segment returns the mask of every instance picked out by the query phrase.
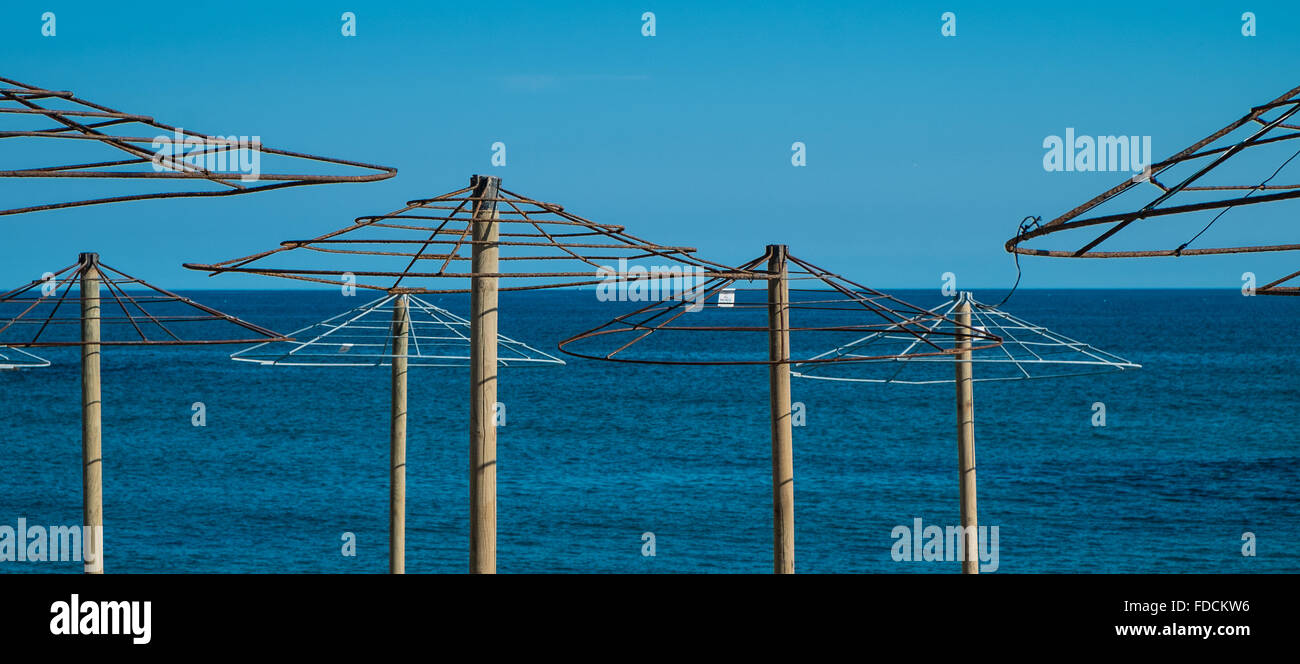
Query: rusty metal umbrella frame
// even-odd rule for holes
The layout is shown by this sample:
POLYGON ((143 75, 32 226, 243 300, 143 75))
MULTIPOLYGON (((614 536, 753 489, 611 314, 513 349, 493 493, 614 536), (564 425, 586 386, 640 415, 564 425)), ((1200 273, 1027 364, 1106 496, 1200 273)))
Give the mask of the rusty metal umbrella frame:
MULTIPOLYGON (((1295 87, 1267 103, 1251 108, 1247 114, 1163 161, 1151 165, 1147 171, 1110 189, 1056 218, 1040 225, 1036 217, 1028 217, 1021 224, 1018 234, 1004 244, 1006 251, 1018 255, 1078 258, 1139 258, 1234 254, 1300 250, 1300 243, 1194 248, 1190 246, 1232 209, 1300 198, 1300 184, 1271 184, 1281 172, 1300 156, 1299 148, 1256 183, 1204 184, 1202 180, 1238 155, 1260 153, 1262 147, 1300 139, 1300 87, 1295 87), (1216 214, 1193 236, 1173 248, 1134 250, 1097 250, 1100 245, 1134 223, 1216 210, 1216 214), (1160 190, 1156 197, 1136 210, 1086 216, 1096 208, 1139 186, 1144 181, 1160 190), (1059 233, 1093 226, 1104 227, 1102 232, 1076 249, 1047 249, 1026 247, 1024 243, 1059 233), (1168 184, 1160 180, 1161 175, 1182 164, 1196 167, 1190 174, 1168 184), (1233 192, 1237 195, 1215 200, 1190 201, 1197 192, 1233 192)), ((1298 272, 1273 281, 1255 291, 1262 295, 1300 295, 1300 288, 1282 285, 1299 276, 1298 272)))
POLYGON ((0 344, 21 348, 73 346, 81 349, 83 512, 85 530, 82 534, 84 572, 103 573, 102 448, 102 406, 100 372, 100 357, 103 346, 158 346, 231 344, 288 339, 282 335, 244 321, 155 286, 101 263, 96 253, 82 253, 75 264, 0 295, 0 344), (67 302, 74 285, 79 287, 78 305, 67 302), (232 334, 213 334, 215 327, 239 330, 232 334), (109 338, 102 335, 106 325, 109 338))
MULTIPOLYGON (((746 276, 716 276, 670 300, 652 303, 560 342, 559 350, 572 356, 601 361, 678 366, 771 365, 836 363, 949 354, 957 352, 933 340, 956 335, 959 326, 939 326, 938 322, 954 323, 936 313, 855 282, 786 253, 780 259, 781 245, 771 245, 763 255, 735 268, 746 276), (760 302, 727 301, 726 291, 737 291, 736 282, 755 280, 785 281, 794 297, 783 306, 783 310, 836 312, 856 320, 832 325, 786 325, 778 330, 787 333, 822 332, 895 335, 905 352, 885 352, 873 357, 823 357, 747 359, 719 358, 688 360, 628 356, 624 353, 655 333, 692 332, 754 333, 766 337, 774 330, 769 319, 747 325, 704 325, 693 322, 691 317, 700 309, 737 312, 767 312, 772 301, 766 297, 760 302), (608 352, 596 353, 574 347, 608 336, 627 340, 608 352), (795 265, 786 269, 784 278, 769 268, 774 260, 795 265)), ((995 348, 1000 342, 998 336, 971 329, 969 334, 987 344, 979 348, 995 348)))
POLYGON ((979 573, 979 552, 976 465, 974 449, 974 383, 1080 376, 1136 369, 1142 366, 1002 311, 998 307, 977 302, 969 292, 961 292, 949 302, 931 310, 937 315, 932 324, 938 327, 950 320, 995 334, 1004 341, 995 348, 975 349, 960 331, 951 337, 956 355, 889 358, 880 358, 871 348, 876 344, 911 340, 889 332, 873 333, 813 358, 844 357, 853 361, 828 364, 804 363, 794 365, 793 375, 803 378, 845 382, 918 385, 955 384, 961 526, 963 534, 959 544, 963 574, 979 573), (871 375, 866 369, 886 369, 883 376, 871 375), (991 375, 974 376, 976 364, 991 375))
MULTIPOLYGON (((734 285, 736 277, 717 277, 678 295, 675 302, 656 302, 560 342, 559 349, 569 355, 604 361, 670 365, 767 365, 769 376, 769 403, 771 424, 773 515, 773 573, 786 574, 795 572, 792 407, 790 384, 792 362, 817 365, 908 357, 934 357, 962 352, 958 340, 982 350, 998 346, 1003 340, 984 330, 908 303, 852 281, 789 254, 785 245, 769 245, 764 255, 740 266, 739 270, 757 272, 767 285, 760 301, 741 301, 734 285), (767 359, 710 358, 681 360, 668 357, 631 357, 627 354, 651 338, 703 332, 729 334, 761 334, 768 340, 767 359), (791 333, 834 333, 881 336, 896 340, 898 347, 856 357, 823 355, 792 359, 791 333), (709 324, 699 319, 707 311, 765 315, 765 320, 746 325, 709 324), (573 347, 606 341, 614 348, 598 353, 573 347), (825 322, 792 321, 793 315, 804 316, 810 311, 819 311, 825 322)), ((669 354, 680 353, 682 343, 668 342, 669 354)))
MULTIPOLYGON (((146 192, 0 209, 0 216, 146 199, 236 195, 289 187, 337 182, 366 182, 391 178, 397 169, 269 148, 257 142, 211 136, 163 124, 150 117, 123 112, 76 97, 73 93, 36 87, 0 77, 0 115, 13 123, 0 127, 0 138, 7 145, 39 144, 36 154, 46 155, 59 146, 73 149, 90 144, 103 145, 127 156, 113 160, 48 165, 0 171, 0 178, 108 179, 167 181, 207 181, 215 190, 146 192), (371 171, 361 175, 258 173, 252 176, 224 168, 250 153, 267 155, 371 171), (135 136, 128 129, 140 129, 169 132, 170 136, 135 136), (156 144, 168 143, 168 150, 158 150, 156 144)), ((82 355, 82 443, 84 542, 98 549, 84 560, 86 573, 103 573, 100 352, 104 345, 159 346, 253 343, 287 338, 152 285, 100 263, 98 254, 83 253, 76 264, 0 296, 0 305, 13 305, 22 311, 0 322, 0 345, 5 334, 29 333, 8 345, 17 347, 78 346, 82 355), (208 331, 213 325, 237 328, 239 335, 189 335, 197 325, 208 331), (64 304, 73 285, 80 282, 77 317, 58 317, 75 306, 64 304), (73 324, 79 329, 80 337, 58 334, 73 324), (115 308, 105 313, 102 287, 115 308), (105 340, 101 333, 105 324, 110 332, 126 332, 105 340), (183 313, 160 314, 159 308, 180 309, 183 313), (50 305, 49 315, 40 318, 42 304, 50 305), (39 287, 40 297, 27 295, 39 287), (183 325, 187 336, 176 333, 183 325)))
POLYGON ((569 212, 558 204, 543 202, 499 188, 487 195, 475 189, 479 180, 473 180, 471 186, 435 197, 408 201, 404 207, 386 214, 357 217, 352 225, 309 239, 283 241, 276 249, 213 264, 186 263, 184 267, 212 273, 247 273, 387 292, 400 288, 410 294, 468 293, 470 287, 428 288, 409 284, 426 279, 527 279, 538 283, 498 286, 499 291, 581 287, 650 278, 611 269, 617 261, 658 260, 698 270, 705 276, 753 277, 723 265, 695 257, 692 247, 658 245, 627 233, 623 226, 597 223, 569 212), (344 270, 285 266, 287 256, 311 253, 364 257, 386 262, 390 268, 344 270), (555 261, 582 266, 582 270, 495 269, 488 273, 471 268, 474 250, 487 246, 525 254, 502 253, 497 260, 508 265, 548 265, 555 261), (489 240, 472 237, 476 214, 478 210, 490 210, 500 230, 498 239, 489 240))
POLYGON ((79 141, 96 142, 123 154, 127 158, 81 163, 59 164, 0 171, 0 178, 91 178, 205 181, 216 187, 209 190, 151 192, 1 209, 0 216, 55 209, 149 199, 225 196, 307 185, 349 182, 371 182, 393 177, 396 168, 275 149, 256 143, 251 144, 187 130, 160 122, 149 116, 127 113, 76 97, 72 92, 46 89, 0 77, 0 113, 13 119, 32 118, 49 121, 53 124, 0 131, 0 140, 41 142, 43 153, 50 152, 50 142, 72 143, 79 141), (321 165, 358 169, 369 172, 357 175, 290 173, 261 173, 250 182, 243 173, 206 167, 237 159, 240 150, 253 150, 262 154, 301 160, 321 165), (155 146, 158 135, 133 135, 142 131, 162 131, 167 139, 181 139, 164 153, 155 146))
POLYGON ((221 312, 127 274, 100 262, 98 254, 82 253, 77 263, 0 295, 0 344, 15 348, 87 346, 154 346, 244 344, 268 341, 288 341, 288 337, 221 312), (113 337, 87 341, 74 335, 83 323, 77 298, 68 298, 74 286, 85 283, 90 274, 107 293, 101 300, 95 320, 97 325, 122 333, 113 337), (176 331, 213 323, 226 323, 240 330, 242 334, 188 339, 176 331), (158 312, 163 308, 171 309, 168 313, 158 312))
POLYGON ((470 571, 475 574, 496 572, 496 439, 494 412, 497 392, 498 346, 498 292, 630 283, 653 280, 649 273, 625 268, 630 262, 660 261, 695 275, 745 277, 755 276, 693 256, 695 248, 655 244, 630 234, 621 226, 598 223, 569 212, 563 207, 500 188, 500 177, 474 175, 469 186, 439 196, 414 200, 390 213, 356 218, 350 226, 310 239, 285 241, 276 249, 214 264, 186 263, 187 268, 215 273, 245 273, 410 295, 445 293, 471 293, 470 334, 470 571), (357 263, 346 270, 289 263, 309 258, 328 261, 345 257, 357 263), (426 287, 425 280, 468 282, 465 286, 426 287))
POLYGON ((1040 225, 1035 222, 1022 225, 1018 234, 1004 244, 1007 251, 1022 255, 1085 258, 1130 258, 1284 251, 1300 249, 1298 243, 1245 246, 1196 248, 1189 247, 1228 211, 1240 207, 1300 198, 1300 184, 1271 184, 1272 180, 1293 160, 1300 156, 1300 149, 1268 176, 1256 184, 1204 184, 1201 180, 1236 156, 1257 148, 1300 138, 1300 124, 1295 117, 1300 110, 1300 86, 1269 102, 1252 108, 1246 115, 1163 161, 1151 165, 1148 173, 1125 181, 1058 217, 1040 225), (1159 220, 1164 217, 1212 210, 1220 210, 1203 229, 1185 242, 1171 248, 1105 251, 1096 248, 1135 222, 1159 220), (1064 249, 1029 248, 1024 245, 1031 240, 1092 226, 1105 227, 1102 232, 1078 248, 1064 249), (1143 184, 1147 183, 1159 190, 1154 198, 1137 209, 1124 212, 1084 216, 1096 208, 1143 184), (1161 182, 1161 175, 1182 164, 1196 167, 1191 174, 1169 183, 1161 182), (1238 195, 1216 200, 1188 201, 1195 192, 1232 192, 1238 195), (1245 137, 1229 138, 1242 131, 1246 133, 1245 137))

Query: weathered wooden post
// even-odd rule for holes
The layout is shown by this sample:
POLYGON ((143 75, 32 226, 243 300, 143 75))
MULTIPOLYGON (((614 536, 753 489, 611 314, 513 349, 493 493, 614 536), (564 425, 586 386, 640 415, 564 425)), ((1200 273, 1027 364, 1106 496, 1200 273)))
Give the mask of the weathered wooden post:
POLYGON ((102 501, 102 413, 100 355, 101 326, 100 279, 97 253, 82 253, 79 260, 85 267, 82 273, 80 286, 82 361, 83 514, 83 550, 88 552, 95 548, 93 559, 84 560, 84 572, 89 573, 103 573, 102 528, 103 524, 102 501))
POLYGON ((392 376, 390 451, 391 460, 390 481, 390 574, 404 574, 406 480, 405 479, 407 418, 408 354, 410 327, 407 294, 398 294, 393 301, 392 346, 392 376))
POLYGON ((959 297, 956 313, 957 328, 955 337, 958 349, 955 363, 955 372, 960 490, 960 513, 963 542, 963 554, 962 570, 964 574, 977 574, 979 562, 976 470, 974 446, 973 376, 970 328, 971 320, 971 298, 969 293, 962 292, 959 297))
POLYGON ((772 464, 774 549, 773 554, 774 574, 794 574, 794 505, 790 365, 790 321, 787 267, 787 247, 783 245, 768 245, 769 271, 778 277, 768 280, 769 363, 772 464))
POLYGON ((476 175, 470 180, 473 187, 472 248, 471 335, 470 492, 470 573, 496 573, 496 449, 495 406, 497 398, 497 334, 499 253, 498 240, 497 203, 500 177, 476 175))

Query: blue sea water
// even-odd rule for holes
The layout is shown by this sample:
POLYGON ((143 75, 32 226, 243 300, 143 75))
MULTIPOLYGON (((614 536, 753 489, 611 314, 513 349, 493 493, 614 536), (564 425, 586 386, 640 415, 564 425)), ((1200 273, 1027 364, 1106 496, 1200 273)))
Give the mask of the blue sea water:
MULTIPOLYGON (((1020 291, 1004 307, 1014 314, 1144 365, 1142 370, 1077 378, 975 385, 980 523, 999 528, 999 572, 1300 572, 1300 447, 1300 349, 1294 341, 1300 310, 1291 298, 1243 297, 1236 291, 1020 291), (1107 426, 1092 427, 1093 402, 1106 403, 1107 426), (1244 532, 1257 537, 1257 556, 1241 555, 1244 532)), ((386 572, 387 568, 389 369, 264 367, 229 361, 230 346, 106 348, 103 357, 105 568, 111 572, 386 572), (357 556, 340 555, 344 532, 356 533, 357 556), (191 426, 194 402, 206 404, 207 427, 191 426)), ((677 367, 596 362, 565 357, 567 366, 501 370, 499 397, 508 410, 498 441, 498 571, 505 572, 766 572, 772 567, 767 371, 763 366, 677 367), (642 556, 642 533, 655 533, 656 556, 642 556)), ((953 386, 863 385, 794 379, 793 398, 806 405, 807 425, 795 429, 796 566, 800 572, 897 573, 959 571, 959 562, 895 562, 890 555, 895 525, 958 523, 953 386)), ((77 524, 81 515, 79 368, 76 349, 40 349, 53 367, 0 374, 0 524, 77 524)), ((407 482, 407 572, 463 572, 468 566, 467 369, 423 368, 411 372, 407 482)), ((500 332, 554 354, 555 342, 621 314, 586 291, 503 293, 500 332)), ((277 331, 293 331, 357 305, 333 292, 189 292, 188 296, 277 331)), ((708 353, 763 352, 762 338, 710 338, 708 353)), ((0 572, 79 572, 78 562, 3 562, 0 572)), ((431 301, 463 315, 464 296, 430 296, 431 301)), ((923 306, 938 304, 935 292, 897 292, 923 306)))

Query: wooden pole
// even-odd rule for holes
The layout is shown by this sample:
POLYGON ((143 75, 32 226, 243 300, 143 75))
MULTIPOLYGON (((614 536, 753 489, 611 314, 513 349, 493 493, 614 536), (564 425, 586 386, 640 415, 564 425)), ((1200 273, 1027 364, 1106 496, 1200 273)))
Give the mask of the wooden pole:
POLYGON ((774 545, 773 558, 774 574, 794 574, 794 503, 790 372, 789 297, 787 276, 786 245, 769 245, 769 271, 780 276, 768 281, 769 347, 769 364, 772 464, 774 545))
POLYGON ((971 319, 969 294, 962 292, 956 311, 958 323, 963 326, 958 328, 956 338, 958 353, 956 359, 956 394, 960 492, 960 515, 964 541, 962 569, 963 574, 977 574, 979 570, 976 486, 976 469, 974 447, 973 371, 971 360, 971 338, 967 332, 971 319))
MULTIPOLYGON (((497 338, 498 278, 494 276, 474 276, 472 280, 471 305, 470 521, 470 573, 496 573, 496 445, 495 406, 497 398, 497 338)), ((472 270, 473 274, 498 273, 498 242, 497 202, 500 179, 492 176, 472 176, 471 181, 475 197, 472 226, 472 270)))
POLYGON ((85 529, 83 533, 83 551, 93 551, 93 560, 88 554, 84 562, 84 572, 95 574, 103 573, 102 452, 102 410, 100 369, 101 335, 100 274, 98 270, 98 254, 82 253, 79 260, 83 266, 80 285, 82 360, 83 518, 85 529))
POLYGON ((405 475, 406 457, 408 361, 406 356, 408 352, 410 327, 407 296, 401 293, 393 300, 392 347, 392 386, 390 449, 391 464, 390 475, 390 574, 404 574, 406 479, 405 475))

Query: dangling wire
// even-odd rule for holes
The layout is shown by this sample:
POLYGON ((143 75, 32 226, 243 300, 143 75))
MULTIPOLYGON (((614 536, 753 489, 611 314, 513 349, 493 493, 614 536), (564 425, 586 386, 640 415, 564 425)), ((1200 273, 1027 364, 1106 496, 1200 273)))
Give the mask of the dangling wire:
MULTIPOLYGON (((1197 239, 1204 233, 1225 214, 1235 206, 1235 203, 1226 207, 1213 217, 1206 226, 1202 229, 1190 239, 1182 244, 1174 250, 1174 255, 1180 257, 1184 249, 1197 239)), ((1298 156, 1300 156, 1300 151, 1298 151, 1285 161, 1267 178, 1253 188, 1241 198, 1246 198, 1261 190, 1271 181, 1292 161, 1298 156)))
MULTIPOLYGON (((1012 252, 1017 275, 1012 287, 1000 302, 995 305, 985 308, 999 308, 1005 304, 1015 292, 1021 280, 1022 272, 1019 262, 1019 252, 1012 252)), ((1041 222, 1041 216, 1026 216, 1019 222, 1017 237, 1040 226, 1041 222)))

